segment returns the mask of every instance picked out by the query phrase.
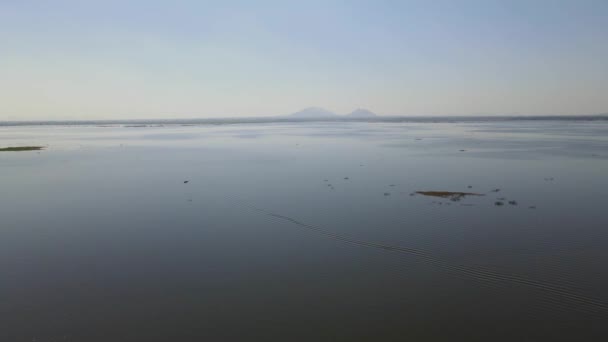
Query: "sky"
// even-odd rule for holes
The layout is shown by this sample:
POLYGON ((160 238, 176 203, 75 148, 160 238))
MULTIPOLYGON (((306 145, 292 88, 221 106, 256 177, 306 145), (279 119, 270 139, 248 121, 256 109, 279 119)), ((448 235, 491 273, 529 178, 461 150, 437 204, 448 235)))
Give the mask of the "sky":
POLYGON ((369 0, 246 1, 68 0, 0 0, 0 120, 57 120, 234 117, 282 115, 315 105, 343 114, 362 107, 383 115, 546 115, 608 113, 608 0, 410 1, 369 0))

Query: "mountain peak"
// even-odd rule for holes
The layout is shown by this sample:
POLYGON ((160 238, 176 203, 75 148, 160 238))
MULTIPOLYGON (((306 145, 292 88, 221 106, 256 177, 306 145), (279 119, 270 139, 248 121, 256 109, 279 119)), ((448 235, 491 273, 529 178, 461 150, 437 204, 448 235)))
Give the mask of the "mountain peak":
POLYGON ((302 118, 320 118, 333 117, 337 117, 338 115, 334 113, 323 108, 317 107, 309 107, 297 112, 290 115, 291 117, 302 118))
POLYGON ((348 114, 347 115, 348 117, 359 118, 368 118, 374 117, 378 116, 374 113, 366 109, 359 108, 348 114))

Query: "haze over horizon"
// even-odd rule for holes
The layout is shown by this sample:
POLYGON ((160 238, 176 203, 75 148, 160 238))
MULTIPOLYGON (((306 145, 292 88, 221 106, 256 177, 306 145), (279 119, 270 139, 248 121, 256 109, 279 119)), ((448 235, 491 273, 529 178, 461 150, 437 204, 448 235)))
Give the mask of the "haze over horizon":
POLYGON ((314 105, 342 114, 364 107, 381 115, 567 115, 608 113, 608 14, 607 1, 433 1, 354 1, 346 3, 335 1, 228 1, 110 1, 94 3, 73 0, 49 2, 35 1, 4 1, 0 3, 0 120, 94 120, 250 117, 285 115, 314 105))

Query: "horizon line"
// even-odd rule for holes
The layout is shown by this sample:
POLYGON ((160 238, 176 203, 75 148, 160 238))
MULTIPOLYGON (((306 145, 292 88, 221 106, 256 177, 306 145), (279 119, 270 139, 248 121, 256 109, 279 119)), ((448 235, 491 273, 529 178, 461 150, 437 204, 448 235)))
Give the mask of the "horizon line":
POLYGON ((163 118, 141 118, 107 119, 102 118, 96 119, 34 119, 12 120, 0 120, 0 124, 31 123, 96 123, 100 122, 113 123, 127 123, 132 122, 149 123, 162 122, 166 123, 171 122, 185 123, 199 121, 260 121, 275 122, 280 121, 284 122, 321 121, 339 121, 364 122, 402 120, 412 119, 419 120, 433 120, 442 119, 446 120, 463 119, 529 119, 548 119, 552 118, 577 119, 608 119, 608 112, 603 113, 587 114, 479 114, 457 115, 450 114, 446 115, 378 115, 371 117, 352 117, 345 114, 336 114, 336 116, 318 117, 294 117, 290 114, 261 116, 242 116, 220 117, 163 118))

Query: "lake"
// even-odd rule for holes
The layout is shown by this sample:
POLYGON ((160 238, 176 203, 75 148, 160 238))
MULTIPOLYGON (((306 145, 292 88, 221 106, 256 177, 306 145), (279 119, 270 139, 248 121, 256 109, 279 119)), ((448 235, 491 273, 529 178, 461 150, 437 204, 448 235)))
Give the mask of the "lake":
POLYGON ((45 146, 41 151, 0 152, 0 341, 12 341, 470 341, 592 341, 608 335, 608 120, 562 120, 444 121, 432 122, 302 122, 107 124, 0 126, 0 146, 45 146), (417 191, 441 191, 472 193, 453 197, 426 196, 417 191))

